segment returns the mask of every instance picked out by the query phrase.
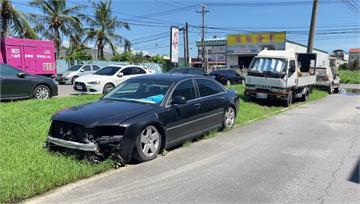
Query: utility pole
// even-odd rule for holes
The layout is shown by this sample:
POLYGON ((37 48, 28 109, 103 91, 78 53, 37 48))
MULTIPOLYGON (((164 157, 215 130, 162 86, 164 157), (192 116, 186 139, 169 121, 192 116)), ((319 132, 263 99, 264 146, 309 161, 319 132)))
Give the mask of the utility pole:
POLYGON ((184 53, 185 67, 189 67, 189 47, 188 32, 188 24, 186 21, 185 26, 183 30, 184 46, 184 53))
POLYGON ((200 7, 200 11, 198 10, 195 12, 200 13, 201 13, 202 19, 201 27, 202 29, 201 39, 202 53, 202 67, 205 72, 207 72, 207 64, 205 58, 205 45, 204 41, 205 35, 205 14, 210 11, 208 11, 205 4, 205 1, 203 0, 203 1, 200 7))
POLYGON ((318 0, 314 0, 313 3, 312 13, 310 27, 309 36, 308 40, 307 53, 312 53, 314 44, 314 40, 316 25, 317 18, 318 2, 319 4, 318 0))

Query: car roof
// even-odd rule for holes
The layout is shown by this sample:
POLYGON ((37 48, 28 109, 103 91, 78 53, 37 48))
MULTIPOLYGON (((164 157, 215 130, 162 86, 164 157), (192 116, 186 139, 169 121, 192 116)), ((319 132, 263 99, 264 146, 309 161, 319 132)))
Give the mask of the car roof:
POLYGON ((186 79, 201 78, 208 79, 210 79, 204 76, 195 75, 185 74, 145 74, 147 75, 143 74, 145 75, 140 75, 135 77, 134 79, 140 79, 153 80, 170 81, 177 82, 186 79))

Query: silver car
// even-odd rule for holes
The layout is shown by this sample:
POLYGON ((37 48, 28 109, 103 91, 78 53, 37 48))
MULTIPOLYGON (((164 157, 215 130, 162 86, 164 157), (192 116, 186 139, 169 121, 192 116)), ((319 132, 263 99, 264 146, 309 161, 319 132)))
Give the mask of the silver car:
POLYGON ((316 82, 315 86, 318 88, 327 90, 329 93, 330 94, 339 92, 340 84, 340 78, 338 74, 334 70, 329 67, 316 67, 316 82))
POLYGON ((73 84, 76 78, 83 75, 91 74, 99 70, 100 68, 100 67, 96 65, 85 64, 83 65, 75 65, 69 68, 69 69, 62 73, 57 74, 56 79, 56 81, 60 84, 73 84))

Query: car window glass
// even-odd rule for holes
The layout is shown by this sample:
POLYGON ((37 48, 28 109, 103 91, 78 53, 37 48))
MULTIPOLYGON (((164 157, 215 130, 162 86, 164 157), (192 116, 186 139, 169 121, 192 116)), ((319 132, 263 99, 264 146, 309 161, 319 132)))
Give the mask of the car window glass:
POLYGON ((100 69, 100 67, 96 65, 92 65, 93 69, 93 71, 96 71, 100 69))
POLYGON ((121 67, 109 66, 105 66, 107 67, 104 67, 93 74, 99 75, 102 75, 111 76, 118 72, 121 67))
POLYGON ((216 83, 210 80, 204 79, 196 79, 197 84, 199 89, 200 94, 200 98, 201 97, 212 95, 219 93, 224 92, 223 88, 221 87, 216 83))
POLYGON ((176 86, 175 90, 173 91, 171 99, 172 99, 177 96, 180 96, 185 97, 186 100, 190 100, 195 99, 195 91, 194 86, 192 80, 187 80, 183 82, 182 82, 176 86))
POLYGON ((123 74, 124 75, 132 75, 132 67, 127 67, 129 68, 125 68, 121 71, 123 74))
POLYGON ((8 65, 4 64, 1 64, 0 67, 0 76, 12 76, 16 75, 21 72, 20 70, 13 68, 8 65))
POLYGON ((91 71, 91 66, 89 65, 87 65, 83 67, 84 71, 87 71, 85 72, 90 71, 91 71))
POLYGON ((135 74, 145 74, 146 72, 141 68, 137 67, 133 67, 132 73, 135 74))

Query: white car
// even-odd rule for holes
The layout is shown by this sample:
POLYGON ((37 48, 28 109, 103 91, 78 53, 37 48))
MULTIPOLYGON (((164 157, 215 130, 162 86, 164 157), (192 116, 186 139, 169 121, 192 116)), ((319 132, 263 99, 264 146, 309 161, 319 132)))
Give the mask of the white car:
POLYGON ((75 65, 69 68, 69 69, 62 73, 57 74, 56 79, 54 80, 58 81, 59 84, 73 84, 76 78, 87 74, 91 74, 100 69, 100 67, 96 65, 84 64, 86 65, 75 65))
POLYGON ((146 68, 141 66, 131 65, 121 66, 123 65, 107 65, 93 74, 87 75, 82 76, 76 79, 73 88, 77 91, 96 94, 103 93, 107 93, 115 87, 126 80, 138 75, 145 74, 150 74, 151 72, 146 68))

